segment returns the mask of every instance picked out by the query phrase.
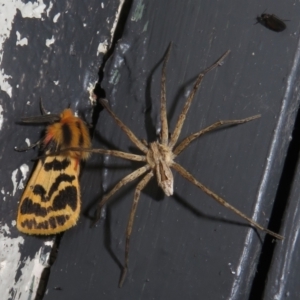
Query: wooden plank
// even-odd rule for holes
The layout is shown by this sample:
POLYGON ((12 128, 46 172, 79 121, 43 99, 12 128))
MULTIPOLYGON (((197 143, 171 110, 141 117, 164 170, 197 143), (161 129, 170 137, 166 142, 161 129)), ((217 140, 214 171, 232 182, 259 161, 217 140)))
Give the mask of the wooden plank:
MULTIPOLYGON (((207 75, 195 99, 180 138, 221 119, 243 118, 259 113, 263 118, 244 125, 211 133, 192 144, 177 160, 202 182, 242 211, 267 226, 299 102, 288 95, 290 75, 293 71, 294 57, 297 52, 299 25, 299 4, 290 2, 272 4, 272 12, 290 20, 287 31, 275 33, 258 24, 254 26, 254 18, 265 10, 265 5, 244 1, 222 2, 192 1, 181 3, 177 1, 152 1, 148 3, 134 0, 123 35, 110 59, 106 65, 102 84, 113 110, 134 132, 138 137, 153 141, 156 137, 155 130, 158 124, 161 71, 161 62, 170 40, 174 44, 167 70, 167 98, 168 116, 172 130, 185 99, 198 73, 213 62, 229 48, 232 52, 222 67, 207 75)), ((51 269, 46 299, 76 299, 101 297, 107 299, 196 299, 200 297, 204 299, 248 299, 259 259, 263 234, 258 235, 238 217, 215 203, 209 197, 175 174, 175 196, 166 199, 153 181, 143 192, 136 216, 130 248, 130 260, 129 273, 122 289, 117 288, 124 257, 125 231, 136 183, 122 189, 111 202, 107 209, 105 221, 99 222, 96 228, 90 229, 91 220, 82 217, 79 225, 65 234, 61 242, 57 259, 51 269)), ((107 157, 95 156, 86 165, 82 180, 84 208, 83 214, 91 217, 98 199, 123 177, 141 165, 107 157)), ((104 110, 100 116, 93 145, 139 153, 104 110)))
MULTIPOLYGON (((293 183, 287 181, 286 188, 290 187, 290 191, 288 188, 288 193, 284 193, 283 189, 278 191, 277 196, 281 202, 287 204, 282 222, 282 227, 281 231, 285 238, 283 242, 276 245, 266 286, 263 299, 282 299, 287 296, 291 299, 295 299, 299 298, 300 292, 299 286, 297 280, 297 272, 299 269, 299 191, 300 170, 298 161, 300 145, 299 140, 299 112, 297 118, 297 119, 290 148, 289 149, 289 160, 286 161, 281 181, 285 181, 290 177, 294 177, 293 183), (291 186, 288 185, 289 182, 291 186)), ((299 77, 299 69, 298 67, 294 75, 295 75, 295 79, 299 77)), ((295 89, 295 97, 299 97, 297 94, 297 89, 295 89)))
POLYGON ((1 286, 0 291, 2 299, 35 299, 42 272, 49 267, 49 256, 53 245, 54 237, 42 237, 28 236, 19 233, 15 227, 17 207, 22 191, 35 164, 31 160, 37 156, 37 152, 31 151, 20 153, 14 151, 14 147, 26 147, 26 142, 33 143, 40 138, 44 127, 38 126, 25 126, 18 123, 21 117, 40 114, 39 103, 41 97, 46 109, 54 113, 59 113, 69 105, 86 120, 90 123, 94 105, 89 97, 89 90, 93 88, 98 79, 98 70, 103 58, 106 48, 110 46, 116 23, 119 16, 118 11, 122 1, 111 1, 107 3, 99 3, 99 1, 35 1, 26 3, 19 1, 2 1, 0 9, 1 15, 1 65, 0 130, 1 147, 0 152, 1 188, 1 235, 0 239, 1 265, 1 286))
MULTIPOLYGON (((198 179, 239 209, 258 220, 262 225, 267 226, 299 103, 293 92, 294 82, 290 80, 295 71, 299 31, 299 4, 290 1, 274 3, 268 12, 290 20, 286 31, 275 33, 255 23, 254 18, 264 10, 266 5, 237 1, 219 3, 192 1, 181 3, 177 1, 153 1, 149 3, 139 0, 133 2, 122 36, 112 56, 105 66, 102 85, 114 111, 139 137, 154 141, 158 126, 161 68, 161 61, 170 41, 174 43, 167 70, 167 98, 168 116, 171 132, 185 99, 198 73, 213 62, 228 49, 232 51, 223 66, 207 75, 192 105, 180 139, 220 119, 242 118, 261 113, 263 118, 247 124, 211 133, 194 142, 177 160, 198 179)), ((129 273, 122 289, 117 287, 124 258, 125 230, 133 197, 134 183, 120 191, 107 207, 106 219, 90 230, 91 218, 98 199, 123 177, 139 166, 122 160, 96 155, 85 165, 81 180, 83 205, 82 216, 77 226, 65 233, 61 239, 55 262, 51 268, 45 299, 92 299, 101 297, 105 299, 183 299, 221 299, 248 299, 261 250, 260 237, 240 219, 187 182, 175 173, 175 195, 167 199, 157 187, 154 180, 142 193, 131 240, 129 273)), ((90 121, 92 112, 88 99, 87 87, 98 80, 96 68, 101 65, 103 54, 96 55, 99 44, 110 40, 110 32, 118 11, 119 3, 100 4, 92 1, 59 3, 54 1, 47 17, 45 12, 50 6, 50 2, 43 8, 45 21, 32 22, 17 14, 12 32, 22 28, 34 42, 25 47, 16 47, 13 35, 6 41, 1 68, 13 78, 9 80, 15 102, 3 91, 1 102, 3 121, 0 140, 6 142, 1 150, 1 198, 2 249, 7 249, 1 260, 6 272, 1 271, 2 278, 15 278, 8 295, 23 298, 34 297, 41 272, 47 264, 53 240, 21 235, 13 227, 21 187, 28 175, 21 166, 25 164, 30 169, 29 160, 34 156, 32 152, 21 154, 12 152, 13 146, 23 146, 25 136, 32 142, 39 138, 40 129, 13 124, 22 115, 37 114, 39 97, 45 98, 45 106, 52 111, 60 111, 70 103, 90 121), (46 37, 50 41, 53 35, 56 41, 49 48, 45 46, 46 37), (52 18, 63 11, 55 24, 52 18), (18 178, 12 181, 12 174, 18 178)), ((106 147, 139 153, 104 110, 100 115, 93 141, 94 147, 106 147)))

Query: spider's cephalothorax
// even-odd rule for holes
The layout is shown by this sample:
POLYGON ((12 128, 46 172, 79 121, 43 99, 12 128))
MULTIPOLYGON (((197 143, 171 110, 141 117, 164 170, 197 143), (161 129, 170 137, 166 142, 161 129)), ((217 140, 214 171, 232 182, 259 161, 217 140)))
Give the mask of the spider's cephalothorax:
POLYGON ((230 51, 228 51, 219 58, 216 62, 199 74, 194 85, 178 118, 174 131, 169 139, 169 134, 166 109, 166 66, 170 52, 170 45, 165 57, 162 71, 161 94, 161 137, 159 142, 155 142, 148 144, 137 138, 133 132, 120 120, 110 108, 105 99, 100 99, 101 103, 119 126, 144 155, 138 155, 115 150, 95 149, 81 149, 81 151, 85 151, 115 156, 130 160, 136 161, 145 162, 146 164, 126 176, 119 182, 102 198, 98 205, 96 221, 100 219, 101 210, 113 194, 117 192, 120 188, 144 174, 146 174, 137 185, 127 227, 126 235, 125 263, 119 286, 122 286, 127 273, 129 258, 129 243, 136 211, 140 197, 140 193, 154 175, 156 176, 157 182, 167 196, 173 195, 173 176, 171 168, 175 170, 182 176, 210 196, 220 204, 230 209, 248 222, 254 227, 260 230, 264 231, 278 239, 284 239, 281 235, 275 233, 265 228, 253 220, 231 205, 222 198, 206 187, 197 180, 186 170, 180 165, 174 161, 175 157, 179 155, 193 140, 208 132, 226 125, 236 125, 248 122, 260 117, 260 115, 252 116, 244 119, 219 121, 205 128, 190 135, 184 139, 177 145, 178 139, 188 111, 195 94, 205 74, 220 65, 230 51))
POLYGON ((150 146, 146 156, 147 162, 155 174, 157 178, 158 184, 163 190, 166 195, 169 196, 173 195, 173 183, 174 181, 172 172, 170 168, 173 163, 173 159, 175 156, 170 148, 167 146, 157 142, 152 142, 150 146))

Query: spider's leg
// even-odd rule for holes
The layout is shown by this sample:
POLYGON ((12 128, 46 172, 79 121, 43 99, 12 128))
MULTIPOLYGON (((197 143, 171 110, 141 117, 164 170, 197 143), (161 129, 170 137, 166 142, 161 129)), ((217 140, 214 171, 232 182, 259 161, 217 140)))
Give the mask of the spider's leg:
POLYGON ((109 155, 121 158, 128 160, 135 161, 146 161, 146 156, 142 155, 138 155, 125 152, 121 151, 114 150, 100 149, 90 149, 92 150, 88 152, 95 153, 97 153, 109 155))
POLYGON ((126 231, 126 239, 125 258, 125 262, 121 277, 119 284, 119 287, 122 287, 123 284, 127 273, 129 261, 129 246, 131 234, 132 232, 133 224, 138 203, 140 198, 140 194, 149 181, 153 176, 154 175, 153 171, 151 171, 140 181, 136 188, 132 205, 129 219, 126 231))
POLYGON ((282 240, 284 237, 276 233, 265 228, 259 224, 231 205, 222 198, 209 189, 199 182, 187 171, 181 166, 178 164, 174 162, 172 166, 177 172, 192 183, 198 187, 204 192, 218 202, 218 203, 231 210, 242 218, 249 222, 252 226, 260 230, 265 232, 274 237, 280 240, 282 240))
POLYGON ((189 144, 197 138, 204 134, 214 130, 225 125, 225 126, 229 126, 242 124, 251 121, 260 117, 262 115, 256 115, 244 119, 236 120, 221 120, 191 135, 186 138, 177 146, 176 147, 173 152, 175 155, 179 155, 189 144))
POLYGON ((117 124, 125 133, 129 138, 142 152, 147 153, 148 151, 148 147, 145 146, 126 125, 121 121, 109 107, 106 99, 101 99, 99 100, 102 106, 105 107, 109 114, 110 114, 117 124))
POLYGON ((160 108, 161 112, 160 111, 161 123, 161 127, 162 125, 161 132, 161 142, 163 145, 167 145, 168 143, 169 132, 168 131, 168 125, 166 107, 166 67, 170 54, 172 44, 171 42, 168 48, 164 59, 162 71, 161 90, 161 104, 160 108))
POLYGON ((205 74, 217 67, 217 66, 221 64, 221 63, 230 52, 230 50, 229 50, 223 54, 216 62, 199 74, 197 78, 193 88, 190 93, 187 99, 183 109, 181 113, 178 118, 174 131, 171 136, 171 139, 169 143, 169 146, 172 150, 176 143, 180 134, 183 125, 188 111, 192 101, 202 81, 205 74))
POLYGON ((95 153, 100 154, 109 155, 125 159, 133 161, 146 161, 146 156, 142 155, 138 155, 125 152, 116 150, 102 149, 81 148, 76 147, 69 147, 71 148, 66 148, 61 150, 57 152, 54 152, 50 155, 53 156, 58 155, 65 152, 73 151, 95 153))
POLYGON ((150 169, 150 165, 146 165, 138 169, 126 176, 115 185, 113 189, 102 198, 98 205, 96 212, 96 216, 95 220, 92 225, 93 226, 99 220, 101 215, 101 211, 102 207, 106 204, 110 197, 118 191, 121 187, 134 180, 146 172, 150 169))

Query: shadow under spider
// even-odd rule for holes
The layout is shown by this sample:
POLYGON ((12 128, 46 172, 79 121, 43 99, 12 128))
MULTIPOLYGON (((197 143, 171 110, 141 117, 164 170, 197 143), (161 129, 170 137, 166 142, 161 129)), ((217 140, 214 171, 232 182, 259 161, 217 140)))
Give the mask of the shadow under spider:
MULTIPOLYGON (((233 221, 228 219, 226 219, 223 217, 216 217, 208 215, 199 211, 200 210, 188 202, 183 198, 176 193, 174 193, 173 197, 175 201, 186 209, 188 210, 197 217, 199 217, 208 220, 230 224, 245 227, 251 227, 251 225, 237 221, 233 221)), ((261 244, 263 242, 258 232, 257 228, 253 228, 255 231, 259 239, 261 244)))
POLYGON ((185 138, 177 144, 186 116, 192 101, 206 73, 207 73, 219 66, 228 55, 230 51, 225 52, 216 62, 199 74, 179 116, 174 130, 170 137, 169 133, 166 108, 166 66, 170 53, 171 43, 164 58, 162 70, 160 111, 161 129, 160 140, 149 144, 137 138, 133 132, 118 118, 108 105, 107 100, 101 98, 99 101, 132 142, 144 155, 139 155, 115 150, 101 149, 73 148, 65 149, 65 151, 83 151, 114 156, 129 160, 143 162, 146 164, 137 169, 118 182, 108 193, 104 195, 97 207, 95 224, 100 218, 102 208, 115 193, 122 187, 143 175, 144 176, 137 185, 135 190, 134 197, 126 230, 125 261, 119 285, 121 287, 123 284, 127 273, 129 261, 129 245, 136 211, 139 201, 141 192, 152 178, 156 176, 158 186, 164 191, 165 195, 169 196, 173 195, 173 184, 174 180, 171 168, 178 172, 182 176, 196 186, 223 206, 231 210, 249 223, 255 228, 265 232, 278 239, 284 239, 282 236, 265 228, 227 202, 222 198, 201 183, 190 173, 174 160, 189 144, 199 137, 209 132, 225 126, 238 125, 251 121, 260 117, 260 115, 252 116, 244 119, 219 121, 203 129, 192 134, 185 138))

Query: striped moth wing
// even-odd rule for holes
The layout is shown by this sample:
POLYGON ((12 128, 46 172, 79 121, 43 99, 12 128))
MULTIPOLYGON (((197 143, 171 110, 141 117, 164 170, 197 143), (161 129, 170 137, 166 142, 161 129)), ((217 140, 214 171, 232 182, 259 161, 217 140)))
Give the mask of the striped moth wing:
POLYGON ((22 119, 23 122, 30 123, 52 123, 47 127, 45 136, 43 140, 44 156, 40 158, 26 187, 23 194, 18 208, 17 225, 18 230, 24 233, 40 235, 48 235, 63 232, 76 224, 79 218, 81 202, 80 197, 80 188, 78 179, 80 168, 80 160, 88 159, 89 153, 72 151, 64 152, 59 152, 65 148, 76 147, 90 148, 91 144, 88 128, 82 120, 74 115, 71 109, 66 109, 59 115, 44 115, 37 117, 31 117, 22 119), (57 155, 54 153, 61 153, 57 155), (53 154, 53 156, 47 156, 53 154))

